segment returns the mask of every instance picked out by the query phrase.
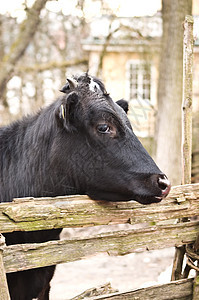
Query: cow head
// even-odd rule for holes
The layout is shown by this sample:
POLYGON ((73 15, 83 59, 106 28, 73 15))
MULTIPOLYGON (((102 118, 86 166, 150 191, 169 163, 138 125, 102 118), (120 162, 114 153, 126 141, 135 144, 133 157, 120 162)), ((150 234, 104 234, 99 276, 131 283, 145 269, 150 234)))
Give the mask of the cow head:
POLYGON ((170 184, 165 174, 161 172, 151 157, 143 147, 134 133, 126 114, 128 110, 128 103, 124 100, 120 100, 115 103, 107 92, 103 84, 99 79, 92 77, 86 73, 72 79, 68 79, 66 84, 61 91, 65 93, 56 109, 56 115, 57 123, 61 131, 62 137, 59 137, 59 145, 62 138, 62 146, 65 151, 65 157, 58 163, 59 167, 58 173, 63 175, 65 166, 67 166, 67 171, 70 176, 70 186, 79 193, 87 193, 92 199, 116 201, 129 200, 133 199, 143 204, 147 204, 160 201, 167 196, 170 190, 170 184))

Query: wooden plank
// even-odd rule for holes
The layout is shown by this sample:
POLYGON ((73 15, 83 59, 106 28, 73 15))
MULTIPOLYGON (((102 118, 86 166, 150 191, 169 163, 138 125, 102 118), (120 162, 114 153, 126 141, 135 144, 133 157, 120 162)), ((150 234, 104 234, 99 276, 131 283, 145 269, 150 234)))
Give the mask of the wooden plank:
POLYGON ((103 300, 107 299, 114 300, 144 300, 142 299, 152 300, 156 299, 160 300, 164 300, 168 299, 173 300, 173 299, 186 300, 190 300, 192 299, 193 291, 193 279, 186 279, 184 280, 180 280, 166 284, 158 285, 146 288, 136 290, 122 293, 116 293, 108 295, 105 295, 89 298, 91 300, 103 300))
POLYGON ((193 22, 193 17, 189 15, 185 17, 184 28, 184 32, 183 63, 183 92, 182 115, 182 165, 183 169, 182 174, 182 184, 187 184, 191 183, 191 172, 192 150, 192 100, 193 94, 192 96, 193 68, 193 26, 194 20, 193 22))
POLYGON ((0 232, 10 232, 18 230, 21 231, 27 230, 28 231, 50 229, 55 228, 74 227, 128 223, 132 224, 145 223, 157 224, 164 220, 195 216, 199 215, 199 184, 193 184, 191 185, 177 186, 172 188, 168 198, 157 204, 153 204, 144 206, 134 201, 124 202, 118 202, 96 201, 92 200, 87 196, 70 196, 51 198, 27 198, 16 200, 12 203, 0 203, 0 232))
POLYGON ((3 251, 5 247, 5 241, 4 237, 0 234, 0 300, 10 300, 10 298, 8 288, 7 282, 6 275, 3 262, 3 251))
MULTIPOLYGON (((183 63, 183 90, 182 113, 182 174, 182 184, 191 184, 191 173, 192 151, 192 84, 193 52, 193 16, 186 16, 184 23, 184 31, 183 63)), ((177 280, 182 278, 182 270, 185 251, 184 247, 176 247, 175 255, 173 264, 171 280, 177 280)), ((183 218, 181 221, 187 220, 183 218)))
POLYGON ((101 295, 105 295, 118 292, 118 290, 112 288, 110 283, 106 283, 98 287, 92 288, 86 290, 80 294, 76 296, 69 300, 81 300, 89 298, 94 297, 101 295))
POLYGON ((199 276, 196 276, 194 280, 193 291, 193 299, 191 300, 199 300, 199 276))
POLYGON ((146 228, 122 230, 109 232, 87 236, 86 238, 72 238, 68 240, 54 241, 38 244, 26 244, 7 246, 3 253, 6 272, 14 272, 14 271, 47 266, 65 262, 69 262, 81 259, 98 253, 102 253, 106 252, 110 255, 122 255, 134 252, 141 252, 147 250, 157 249, 194 242, 199 231, 199 221, 192 221, 194 222, 181 223, 174 225, 166 225, 154 226, 146 228))

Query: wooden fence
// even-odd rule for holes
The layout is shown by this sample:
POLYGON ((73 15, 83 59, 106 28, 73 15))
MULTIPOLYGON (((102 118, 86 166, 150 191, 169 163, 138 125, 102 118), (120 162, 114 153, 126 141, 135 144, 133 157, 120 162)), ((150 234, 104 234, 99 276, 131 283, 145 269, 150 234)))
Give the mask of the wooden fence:
MULTIPOLYGON (((15 199, 13 203, 4 203, 0 204, 0 233, 10 232, 18 230, 39 230, 68 227, 76 227, 102 225, 107 225, 107 232, 95 234, 81 238, 73 238, 56 241, 52 241, 41 243, 14 245, 8 246, 2 245, 2 258, 1 275, 3 272, 2 265, 7 273, 17 271, 40 267, 78 260, 97 253, 107 252, 111 255, 122 255, 133 252, 142 252, 142 251, 182 245, 193 243, 196 239, 199 232, 199 220, 175 224, 177 219, 199 216, 199 184, 193 184, 173 187, 168 198, 157 204, 153 204, 146 206, 139 204, 134 201, 126 202, 116 202, 94 201, 86 196, 74 196, 50 198, 33 198, 15 199), (140 224, 140 228, 123 230, 112 231, 111 224, 124 224, 128 223, 133 225, 140 224)), ((176 299, 199 299, 199 294, 194 296, 194 290, 197 286, 197 280, 194 284, 194 279, 186 279, 167 284, 125 293, 117 293, 110 295, 96 297, 95 299, 172 299, 174 294, 176 299)), ((1 288, 0 299, 5 300, 10 298, 5 298, 6 287, 4 281, 4 287, 1 288)))

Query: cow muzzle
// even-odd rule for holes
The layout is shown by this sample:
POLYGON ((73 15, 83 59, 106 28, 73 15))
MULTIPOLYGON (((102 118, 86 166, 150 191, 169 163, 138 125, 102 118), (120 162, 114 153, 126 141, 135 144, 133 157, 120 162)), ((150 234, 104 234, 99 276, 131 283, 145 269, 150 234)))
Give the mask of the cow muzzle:
POLYGON ((161 201, 163 199, 169 194, 171 187, 171 186, 170 182, 166 176, 167 175, 160 173, 162 174, 154 174, 146 176, 144 178, 131 181, 133 183, 132 190, 137 192, 133 195, 133 192, 132 195, 132 199, 134 199, 140 203, 143 204, 157 203, 161 201))
POLYGON ((164 198, 169 194, 171 188, 171 184, 167 177, 165 176, 167 175, 157 175, 156 183, 161 192, 160 196, 157 196, 155 197, 156 199, 161 201, 164 198))
POLYGON ((167 177, 165 176, 167 175, 159 175, 159 177, 157 179, 157 183, 162 192, 162 198, 165 198, 169 193, 171 188, 171 184, 167 177))

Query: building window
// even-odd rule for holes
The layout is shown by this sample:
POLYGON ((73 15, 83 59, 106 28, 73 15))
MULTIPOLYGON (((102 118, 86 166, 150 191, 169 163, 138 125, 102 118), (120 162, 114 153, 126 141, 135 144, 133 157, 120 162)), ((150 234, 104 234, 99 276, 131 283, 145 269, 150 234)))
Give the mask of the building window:
POLYGON ((137 136, 142 137, 150 137, 154 135, 155 106, 156 102, 156 98, 155 93, 156 93, 156 89, 154 85, 154 66, 150 62, 142 60, 130 60, 127 64, 127 68, 126 95, 129 102, 129 109, 128 116, 132 125, 133 129, 137 136))
POLYGON ((128 96, 129 100, 135 100, 133 99, 140 100, 146 100, 150 101, 151 99, 151 67, 150 63, 148 63, 141 61, 130 61, 128 64, 128 83, 129 87, 128 88, 129 94, 128 96))

